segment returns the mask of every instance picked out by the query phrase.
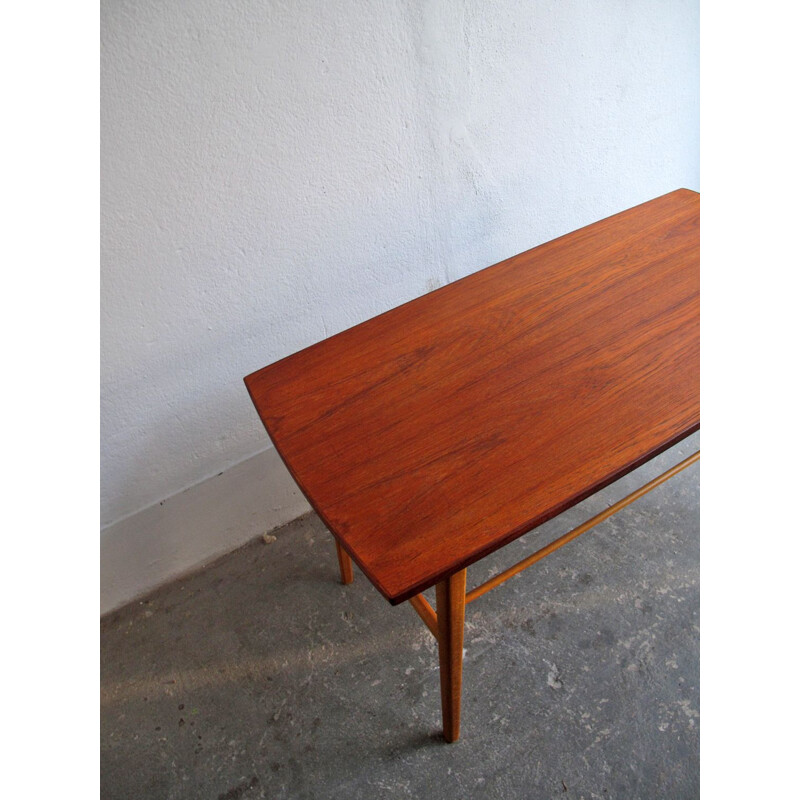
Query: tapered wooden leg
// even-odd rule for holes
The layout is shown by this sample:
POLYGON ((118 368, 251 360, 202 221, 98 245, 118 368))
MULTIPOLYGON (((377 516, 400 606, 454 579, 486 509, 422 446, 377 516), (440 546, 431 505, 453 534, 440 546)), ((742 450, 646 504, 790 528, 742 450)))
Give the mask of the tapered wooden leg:
POLYGON ((334 538, 336 546, 339 564, 341 580, 342 584, 350 584, 353 580, 353 575, 352 562, 349 555, 342 547, 338 541, 334 538))
POLYGON ((466 568, 436 585, 436 609, 438 618, 440 679, 444 737, 447 742, 454 742, 459 739, 461 696, 464 619, 466 584, 466 568))

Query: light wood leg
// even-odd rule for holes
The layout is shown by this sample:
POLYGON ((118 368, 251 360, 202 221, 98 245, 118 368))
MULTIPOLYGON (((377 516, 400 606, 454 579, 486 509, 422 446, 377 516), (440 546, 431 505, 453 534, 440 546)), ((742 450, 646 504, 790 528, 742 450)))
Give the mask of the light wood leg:
POLYGON ((464 619, 466 584, 466 569, 458 572, 436 585, 436 609, 438 618, 440 679, 444 737, 447 742, 454 742, 458 740, 460 731, 460 720, 464 619))
POLYGON ((342 584, 350 584, 353 580, 353 575, 352 562, 350 557, 338 541, 334 537, 339 564, 341 580, 342 584))

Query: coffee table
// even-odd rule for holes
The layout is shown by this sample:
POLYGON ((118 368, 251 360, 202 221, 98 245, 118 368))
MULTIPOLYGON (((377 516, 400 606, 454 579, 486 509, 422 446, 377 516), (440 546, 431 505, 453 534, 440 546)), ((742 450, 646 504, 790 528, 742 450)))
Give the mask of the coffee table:
POLYGON ((438 641, 444 736, 450 743, 459 737, 465 605, 560 547, 697 460, 698 452, 609 508, 478 587, 466 591, 467 567, 593 494, 699 429, 699 194, 683 188, 519 254, 344 331, 245 377, 245 384, 272 441, 297 484, 335 538, 342 582, 352 581, 352 558, 391 605, 409 601, 438 641), (436 611, 421 593, 434 585, 436 611))

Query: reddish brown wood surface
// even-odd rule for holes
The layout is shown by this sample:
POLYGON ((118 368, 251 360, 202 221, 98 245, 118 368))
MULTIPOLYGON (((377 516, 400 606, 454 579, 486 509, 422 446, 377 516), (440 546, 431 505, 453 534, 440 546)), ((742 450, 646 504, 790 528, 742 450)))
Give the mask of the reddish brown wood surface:
POLYGON ((678 190, 535 248, 401 306, 251 374, 244 382, 279 453, 315 510, 377 588, 392 603, 402 602, 547 520, 658 454, 699 428, 699 194, 678 190))

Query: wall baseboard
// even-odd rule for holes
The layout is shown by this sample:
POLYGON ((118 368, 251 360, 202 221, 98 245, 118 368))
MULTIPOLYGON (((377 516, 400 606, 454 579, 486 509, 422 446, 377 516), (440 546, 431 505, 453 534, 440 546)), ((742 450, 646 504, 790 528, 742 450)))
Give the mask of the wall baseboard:
POLYGON ((101 615, 112 611, 166 583, 199 567, 259 536, 308 512, 310 507, 283 464, 276 450, 271 448, 221 473, 103 529, 101 533, 101 615))

